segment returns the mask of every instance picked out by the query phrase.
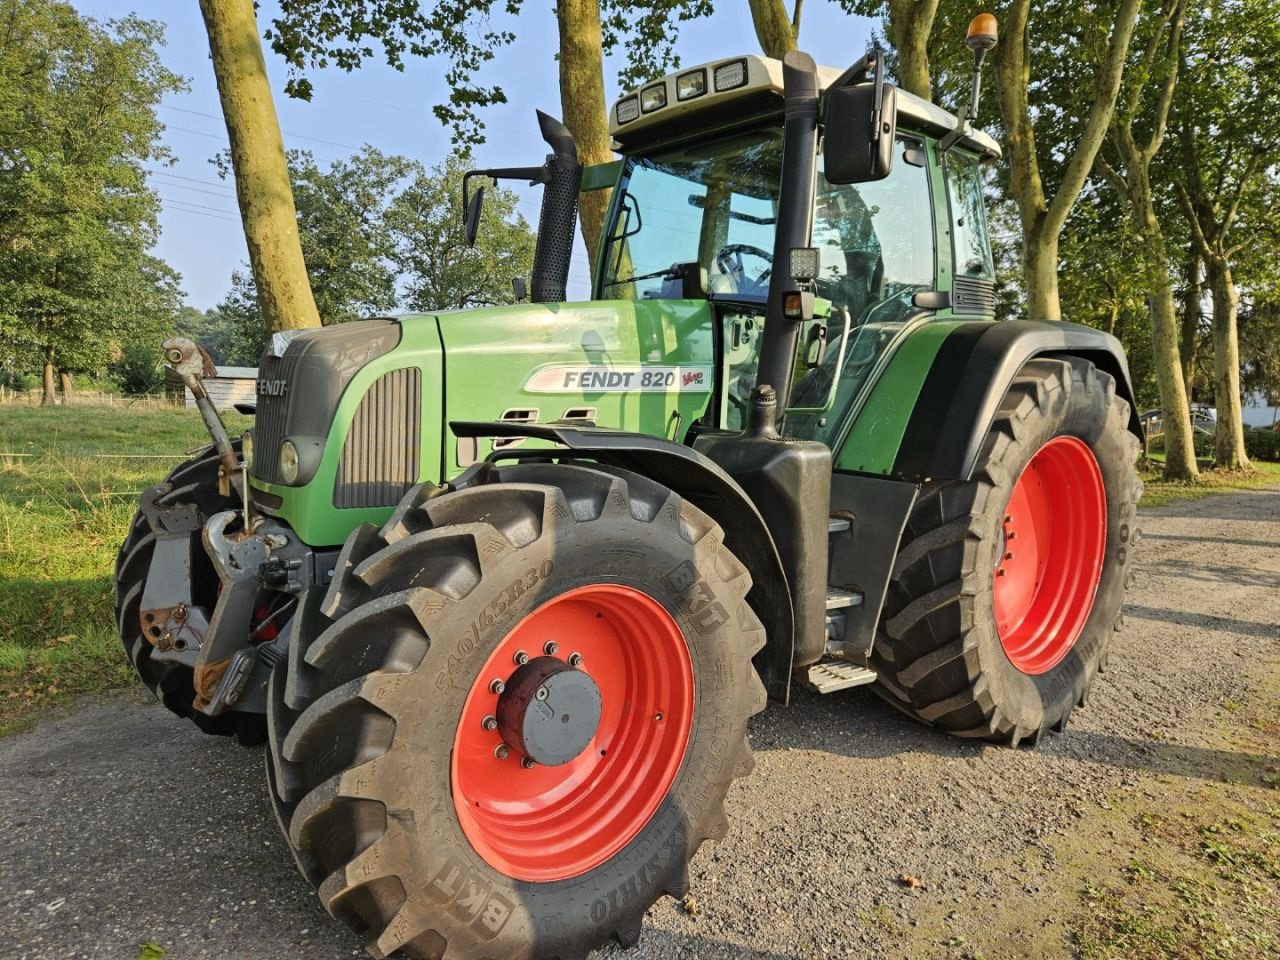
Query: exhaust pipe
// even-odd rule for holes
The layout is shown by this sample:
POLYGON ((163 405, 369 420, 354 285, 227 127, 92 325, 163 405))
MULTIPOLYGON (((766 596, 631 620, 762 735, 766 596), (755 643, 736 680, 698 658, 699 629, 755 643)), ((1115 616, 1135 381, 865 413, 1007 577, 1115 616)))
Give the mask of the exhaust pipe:
POLYGON ((544 189, 531 278, 531 301, 536 302, 560 302, 566 299, 566 289, 577 219, 582 170, 573 136, 564 124, 539 110, 537 114, 541 134, 552 150, 545 163, 544 189))
POLYGON ((532 270, 530 301, 535 302, 560 302, 564 300, 576 226, 582 170, 573 136, 564 124, 541 111, 536 111, 542 136, 552 150, 542 167, 501 168, 469 171, 463 177, 464 227, 468 246, 474 245, 484 190, 482 186, 473 196, 468 189, 472 177, 527 180, 532 184, 543 184, 544 188, 532 270))

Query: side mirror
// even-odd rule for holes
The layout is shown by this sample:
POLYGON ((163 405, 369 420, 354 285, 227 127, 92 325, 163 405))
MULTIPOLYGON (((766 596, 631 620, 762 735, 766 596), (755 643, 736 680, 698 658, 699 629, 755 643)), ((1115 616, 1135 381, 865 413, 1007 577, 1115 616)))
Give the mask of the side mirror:
POLYGON ((833 185, 853 184, 884 179, 891 172, 894 154, 897 110, 896 105, 897 88, 877 80, 876 84, 862 84, 829 90, 826 97, 824 145, 824 176, 833 185))
POLYGON ((474 247, 476 241, 482 209, 485 187, 481 186, 470 197, 467 203, 464 220, 464 233, 467 246, 474 247))

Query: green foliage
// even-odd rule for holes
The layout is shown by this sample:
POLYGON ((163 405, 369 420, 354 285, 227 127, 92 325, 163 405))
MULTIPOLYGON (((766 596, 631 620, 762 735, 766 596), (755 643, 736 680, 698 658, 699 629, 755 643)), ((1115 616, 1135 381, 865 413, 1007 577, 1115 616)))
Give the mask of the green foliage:
POLYGON ((1280 430, 1246 430, 1244 434, 1246 452, 1251 460, 1280 463, 1280 430))
MULTIPOLYGON (((264 36, 289 65, 286 93, 309 101, 314 93, 306 71, 335 65, 351 72, 373 56, 378 45, 387 64, 402 71, 406 55, 444 60, 449 102, 432 107, 437 117, 452 130, 454 143, 465 148, 485 142, 485 126, 478 113, 486 106, 508 102, 501 86, 482 82, 483 67, 518 39, 513 20, 523 11, 524 0, 446 0, 431 4, 406 3, 401 0, 281 0, 279 13, 264 36)), ((673 24, 708 16, 714 8, 710 0, 642 0, 636 3, 602 0, 600 7, 604 52, 626 48, 628 66, 623 69, 618 80, 627 88, 680 64, 673 47, 679 34, 673 24)), ((554 52, 544 51, 548 63, 554 52)))
POLYGON ((534 233, 517 208, 518 197, 510 191, 490 186, 487 190, 475 248, 467 248, 458 205, 467 159, 455 153, 429 170, 419 171, 407 188, 392 201, 389 222, 396 241, 395 262, 404 284, 404 302, 410 310, 456 309, 513 302, 510 279, 530 274, 534 249, 534 233))
POLYGON ((163 128, 154 111, 164 94, 184 88, 182 79, 163 68, 155 49, 164 41, 160 25, 131 16, 104 24, 80 17, 69 4, 50 0, 0 0, 0 131, 0 275, 0 338, 27 369, 36 361, 73 371, 101 370, 127 332, 157 324, 177 307, 177 276, 147 252, 157 236, 158 197, 147 187, 144 163, 166 157, 159 140, 163 128))
MULTIPOLYGON (((329 324, 400 310, 458 309, 513 301, 509 280, 530 273, 535 234, 517 209, 518 196, 507 189, 488 188, 476 248, 466 247, 459 207, 462 179, 470 164, 466 154, 454 154, 432 168, 366 147, 360 154, 322 170, 308 153, 290 153, 300 239, 322 321, 329 324)), ((221 363, 255 366, 268 337, 250 274, 245 270, 233 272, 231 289, 226 299, 200 325, 219 341, 221 363)))
POLYGON ((150 343, 144 340, 135 340, 123 346, 120 359, 113 365, 113 378, 121 391, 128 395, 158 394, 163 392, 164 380, 159 345, 150 343))

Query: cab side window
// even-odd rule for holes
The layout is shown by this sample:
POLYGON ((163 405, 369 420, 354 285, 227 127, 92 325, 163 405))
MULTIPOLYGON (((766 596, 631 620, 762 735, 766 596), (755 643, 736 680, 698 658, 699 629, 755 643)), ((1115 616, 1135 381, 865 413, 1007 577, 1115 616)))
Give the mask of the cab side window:
POLYGON ((950 217, 954 240, 954 270, 957 277, 971 277, 991 280, 995 277, 992 253, 987 232, 980 163, 976 156, 954 149, 944 157, 950 217))

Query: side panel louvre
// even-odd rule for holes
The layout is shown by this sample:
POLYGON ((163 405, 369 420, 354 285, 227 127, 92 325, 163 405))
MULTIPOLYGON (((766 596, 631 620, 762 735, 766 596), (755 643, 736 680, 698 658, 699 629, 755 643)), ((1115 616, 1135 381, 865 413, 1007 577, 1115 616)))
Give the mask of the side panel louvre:
POLYGON ((354 417, 341 454, 333 495, 334 507, 341 509, 394 506, 419 477, 421 422, 421 369, 404 368, 388 372, 376 381, 362 400, 354 417))

